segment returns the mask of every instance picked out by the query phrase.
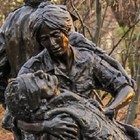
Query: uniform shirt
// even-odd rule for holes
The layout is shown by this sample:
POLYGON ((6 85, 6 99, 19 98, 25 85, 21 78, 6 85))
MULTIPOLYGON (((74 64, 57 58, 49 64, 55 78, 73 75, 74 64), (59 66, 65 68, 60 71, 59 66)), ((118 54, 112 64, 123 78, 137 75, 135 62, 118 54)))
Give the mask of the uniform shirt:
POLYGON ((60 87, 74 92, 88 98, 90 96, 92 88, 93 89, 100 89, 109 92, 114 96, 116 95, 121 88, 127 85, 128 85, 128 83, 126 79, 122 74, 121 72, 117 70, 110 66, 107 62, 103 60, 91 50, 81 47, 71 47, 73 54, 73 56, 74 60, 70 71, 68 72, 67 73, 66 66, 62 64, 62 63, 51 58, 47 50, 48 49, 45 49, 40 53, 38 55, 33 57, 25 63, 19 72, 19 75, 26 73, 31 73, 35 72, 39 70, 42 70, 47 73, 50 74, 56 75, 58 78, 60 83, 60 87))

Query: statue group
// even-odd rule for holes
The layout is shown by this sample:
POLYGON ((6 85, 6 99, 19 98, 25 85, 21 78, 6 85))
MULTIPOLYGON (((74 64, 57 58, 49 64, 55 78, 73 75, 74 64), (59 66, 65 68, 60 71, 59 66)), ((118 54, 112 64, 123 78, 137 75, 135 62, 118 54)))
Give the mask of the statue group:
POLYGON ((16 10, 8 16, 0 30, 0 50, 1 58, 0 62, 1 92, 1 101, 6 110, 3 122, 3 127, 8 130, 13 132, 15 140, 73 140, 90 140, 95 139, 100 140, 140 140, 140 130, 130 125, 124 124, 113 119, 112 114, 130 102, 134 95, 135 86, 135 82, 129 78, 123 67, 119 63, 97 47, 94 43, 85 38, 82 34, 74 31, 73 20, 71 15, 65 6, 61 5, 55 5, 49 1, 25 0, 26 5, 16 10), (112 101, 107 105, 105 107, 100 105, 96 100, 91 98, 93 88, 109 92, 112 96, 112 101), (8 67, 10 67, 10 71, 6 71, 8 67))

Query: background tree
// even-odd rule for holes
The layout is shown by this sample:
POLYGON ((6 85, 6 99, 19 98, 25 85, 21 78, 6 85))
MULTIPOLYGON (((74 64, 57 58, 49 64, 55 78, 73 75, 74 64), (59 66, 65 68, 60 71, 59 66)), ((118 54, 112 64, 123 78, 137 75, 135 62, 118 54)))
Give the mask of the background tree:
POLYGON ((123 0, 117 1, 119 0, 112 0, 111 2, 110 0, 110 5, 113 12, 121 30, 123 34, 122 35, 122 42, 120 45, 123 49, 121 55, 120 55, 121 57, 123 66, 126 68, 128 67, 130 71, 132 77, 136 80, 138 88, 137 89, 135 98, 133 100, 130 105, 127 117, 126 118, 126 123, 127 123, 131 124, 135 117, 137 113, 136 112, 139 98, 140 92, 139 85, 140 81, 139 77, 140 73, 140 62, 139 51, 140 47, 139 45, 140 35, 138 31, 140 28, 139 29, 140 23, 139 24, 140 18, 140 12, 139 14, 140 8, 140 1, 138 0, 128 0, 127 3, 123 0))
POLYGON ((3 23, 5 19, 12 10, 16 9, 16 8, 21 6, 23 3, 23 1, 21 0, 0 0, 0 25, 2 25, 2 23, 3 23))

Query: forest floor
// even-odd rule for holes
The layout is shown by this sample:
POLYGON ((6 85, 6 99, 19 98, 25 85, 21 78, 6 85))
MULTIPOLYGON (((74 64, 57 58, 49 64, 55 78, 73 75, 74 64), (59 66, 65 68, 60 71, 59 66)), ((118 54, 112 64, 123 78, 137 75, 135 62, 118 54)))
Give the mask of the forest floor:
MULTIPOLYGON (((12 133, 9 132, 5 130, 1 127, 1 124, 0 126, 0 140, 14 140, 12 133)), ((140 103, 139 103, 138 107, 139 113, 138 111, 137 116, 133 123, 134 126, 140 129, 140 103)), ((127 107, 121 110, 120 111, 118 114, 117 120, 124 121, 127 111, 127 107)), ((0 105, 0 125, 2 120, 4 114, 4 110, 0 105)))

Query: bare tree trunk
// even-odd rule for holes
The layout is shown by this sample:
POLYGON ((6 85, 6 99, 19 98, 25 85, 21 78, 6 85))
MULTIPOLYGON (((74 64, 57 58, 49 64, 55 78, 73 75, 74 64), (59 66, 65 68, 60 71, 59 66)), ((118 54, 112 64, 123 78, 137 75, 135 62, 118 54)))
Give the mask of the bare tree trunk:
MULTIPOLYGON (((127 115, 125 122, 129 124, 132 124, 133 120, 136 118, 137 110, 136 111, 137 108, 140 95, 140 86, 138 86, 137 89, 136 94, 133 99, 129 107, 127 115)), ((136 78, 137 85, 140 85, 140 64, 138 66, 137 76, 137 80, 136 78)), ((140 63, 140 56, 139 55, 139 59, 138 63, 140 63)))
POLYGON ((95 28, 96 26, 95 31, 94 37, 92 41, 96 44, 98 45, 100 35, 101 25, 101 7, 100 0, 97 0, 95 1, 96 5, 96 23, 95 28))

